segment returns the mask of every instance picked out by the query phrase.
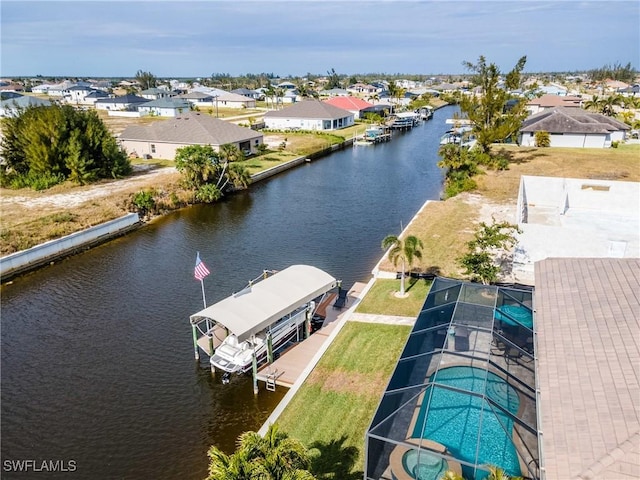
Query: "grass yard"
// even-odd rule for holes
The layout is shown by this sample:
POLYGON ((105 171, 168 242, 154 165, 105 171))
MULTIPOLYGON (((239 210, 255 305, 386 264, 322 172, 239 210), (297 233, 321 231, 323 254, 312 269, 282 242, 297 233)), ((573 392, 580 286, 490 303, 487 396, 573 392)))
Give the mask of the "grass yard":
POLYGON ((599 149, 564 148, 531 148, 512 146, 505 146, 495 147, 494 151, 502 151, 512 159, 508 170, 500 171, 490 171, 483 175, 476 177, 479 193, 493 201, 499 202, 514 201, 517 197, 520 179, 520 175, 529 175, 574 178, 597 179, 640 182, 640 144, 631 144, 621 145, 617 148, 599 149))
POLYGON ((428 293, 432 282, 422 279, 405 278, 405 291, 409 296, 406 298, 399 298, 394 295, 400 290, 400 280, 392 279, 377 279, 372 287, 362 301, 356 308, 356 312, 364 313, 416 317, 420 311, 428 293))
POLYGON ((343 479, 362 478, 364 457, 364 436, 411 329, 409 326, 396 326, 355 322, 347 322, 319 363, 277 421, 278 425, 291 436, 298 439, 309 447, 317 449, 319 456, 314 463, 316 472, 334 473, 330 478, 343 479))

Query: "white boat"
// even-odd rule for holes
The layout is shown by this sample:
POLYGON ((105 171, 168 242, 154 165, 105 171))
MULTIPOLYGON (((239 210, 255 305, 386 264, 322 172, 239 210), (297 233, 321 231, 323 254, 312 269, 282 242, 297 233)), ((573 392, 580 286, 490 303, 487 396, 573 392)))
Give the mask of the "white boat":
POLYGON ((455 144, 468 147, 475 143, 475 136, 471 135, 472 127, 468 126, 464 126, 449 130, 441 137, 440 141, 440 145, 455 144))
POLYGON ((337 286, 337 280, 327 273, 315 267, 304 265, 293 265, 270 276, 250 283, 245 289, 222 300, 191 316, 192 325, 200 325, 204 322, 207 327, 205 335, 210 337, 216 331, 226 331, 227 335, 210 357, 211 367, 229 373, 242 373, 251 370, 255 356, 256 365, 263 363, 275 352, 300 335, 301 327, 312 319, 315 309, 325 294, 337 286))

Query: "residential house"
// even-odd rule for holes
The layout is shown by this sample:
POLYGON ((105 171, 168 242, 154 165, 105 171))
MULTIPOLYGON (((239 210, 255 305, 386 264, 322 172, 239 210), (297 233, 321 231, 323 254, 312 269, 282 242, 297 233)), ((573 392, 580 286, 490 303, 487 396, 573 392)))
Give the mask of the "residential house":
POLYGON ((95 105, 96 100, 108 98, 111 96, 109 94, 101 90, 93 90, 87 95, 86 95, 81 103, 87 105, 95 105))
POLYGON ((109 98, 97 99, 94 103, 95 108, 99 110, 118 111, 137 111, 137 107, 141 104, 149 102, 149 100, 133 94, 126 94, 126 95, 109 98))
POLYGON ((217 103, 219 107, 224 108, 256 108, 256 99, 247 97, 246 96, 228 92, 224 92, 217 97, 217 103))
POLYGON ((63 91, 63 98, 66 103, 74 104, 77 105, 84 104, 84 98, 90 93, 94 91, 93 87, 86 85, 74 85, 67 88, 63 91))
POLYGON ((549 110, 545 110, 526 119, 523 124, 519 134, 519 144, 523 146, 535 146, 535 133, 540 131, 549 132, 551 147, 604 148, 609 148, 614 141, 624 141, 626 137, 626 131, 631 130, 629 126, 611 117, 596 113, 589 112, 581 109, 557 107, 549 110))
POLYGON ((176 149, 191 145, 210 145, 218 151, 221 145, 230 144, 234 145, 246 154, 256 153, 259 145, 263 143, 263 134, 250 129, 242 127, 226 121, 214 118, 209 115, 197 112, 190 112, 168 120, 159 121, 147 126, 139 125, 133 125, 126 128, 119 136, 119 142, 130 155, 174 160, 176 149))
POLYGON ((198 91, 192 91, 192 92, 176 96, 175 99, 185 100, 189 102, 196 107, 210 107, 214 106, 215 97, 210 94, 198 91))
POLYGON ((551 94, 546 94, 536 98, 531 99, 525 106, 526 110, 532 115, 541 112, 541 111, 558 107, 579 108, 582 106, 583 99, 579 97, 569 96, 562 96, 551 94))
POLYGON ((635 84, 618 90, 618 93, 624 96, 629 97, 636 97, 640 96, 640 84, 635 84))
POLYGON ((2 83, 6 83, 4 85, 0 85, 0 91, 25 92, 24 91, 24 86, 18 83, 12 82, 10 83, 4 82, 2 83))
POLYGON ((245 88, 239 88, 234 90, 233 90, 229 93, 231 93, 244 96, 251 98, 255 100, 259 100, 262 98, 264 98, 264 94, 261 93, 256 90, 252 90, 245 88))
POLYGON ((50 106, 51 104, 50 100, 42 99, 28 95, 24 95, 15 98, 11 98, 0 102, 0 117, 8 117, 15 116, 20 109, 31 107, 46 106, 50 106))
POLYGON ((345 89, 349 92, 361 95, 372 95, 378 93, 383 90, 372 85, 359 82, 350 86, 345 89))
POLYGON ((334 89, 325 90, 321 90, 319 91, 319 95, 323 97, 328 96, 328 97, 343 96, 348 96, 351 94, 346 89, 338 88, 332 88, 334 89))
POLYGON ((361 118, 362 112, 367 111, 365 110, 374 106, 372 104, 356 97, 350 96, 348 97, 333 97, 323 101, 326 103, 350 112, 354 115, 354 119, 358 119, 361 118))
POLYGON ((164 117, 176 117, 191 110, 191 102, 182 99, 164 98, 159 99, 140 104, 137 109, 141 116, 150 115, 164 117))
POLYGON ((567 88, 554 84, 547 85, 538 86, 537 91, 545 95, 550 95, 563 96, 567 95, 567 88))
POLYGON ((290 107, 265 113, 264 118, 266 128, 284 130, 291 130, 330 131, 345 128, 354 124, 354 114, 348 111, 320 101, 311 100, 296 103, 290 107))
POLYGON ((154 100, 172 97, 176 95, 172 92, 165 89, 157 88, 158 87, 153 87, 147 89, 140 92, 140 96, 149 100, 154 100))

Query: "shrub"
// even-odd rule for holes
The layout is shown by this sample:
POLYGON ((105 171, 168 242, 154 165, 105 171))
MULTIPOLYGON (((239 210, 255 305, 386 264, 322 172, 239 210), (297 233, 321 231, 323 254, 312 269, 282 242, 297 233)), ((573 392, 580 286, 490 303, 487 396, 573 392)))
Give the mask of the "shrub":
POLYGON ((538 147, 550 147, 550 136, 549 132, 545 131, 537 131, 534 136, 535 140, 535 145, 538 147))
POLYGON ((618 148, 619 144, 619 141, 614 141, 611 143, 611 147, 614 148, 618 148))
POLYGON ((146 191, 140 191, 134 194, 133 198, 132 203, 135 208, 140 215, 145 216, 149 213, 154 211, 156 204, 153 191, 148 190, 146 191))

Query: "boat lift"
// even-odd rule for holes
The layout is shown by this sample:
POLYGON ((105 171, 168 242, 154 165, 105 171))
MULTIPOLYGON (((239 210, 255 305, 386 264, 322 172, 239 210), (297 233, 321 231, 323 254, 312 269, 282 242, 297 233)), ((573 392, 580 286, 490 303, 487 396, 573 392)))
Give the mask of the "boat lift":
MULTIPOLYGON (((295 312, 301 307, 338 286, 340 282, 327 273, 315 267, 304 265, 294 265, 278 272, 265 270, 262 275, 251 281, 246 288, 190 316, 195 358, 199 361, 201 351, 211 358, 215 354, 215 350, 229 334, 235 335, 239 343, 254 338, 258 334, 266 334, 267 350, 267 362, 272 363, 274 353, 270 327, 279 320, 295 312)), ((252 366, 254 386, 254 392, 257 393, 257 368, 259 360, 254 353, 252 366)), ((310 324, 313 312, 307 311, 304 321, 304 334, 306 339, 311 330, 310 324)))

